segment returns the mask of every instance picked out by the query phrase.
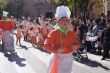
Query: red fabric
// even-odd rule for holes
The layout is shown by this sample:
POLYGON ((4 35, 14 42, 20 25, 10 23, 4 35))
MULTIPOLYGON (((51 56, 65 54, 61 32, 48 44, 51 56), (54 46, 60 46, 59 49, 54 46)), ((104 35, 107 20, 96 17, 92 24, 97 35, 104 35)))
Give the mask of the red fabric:
POLYGON ((0 20, 0 30, 2 27, 2 22, 4 21, 0 20))
POLYGON ((44 37, 46 37, 48 33, 47 30, 47 28, 46 27, 42 27, 41 30, 44 37))
POLYGON ((6 30, 10 30, 14 29, 14 23, 11 21, 8 22, 2 21, 0 23, 1 24, 0 27, 1 29, 6 30))
POLYGON ((43 46, 44 44, 44 40, 42 39, 41 38, 38 42, 39 45, 43 46))
POLYGON ((58 30, 54 30, 50 32, 44 44, 44 47, 46 48, 43 48, 49 52, 52 52, 58 54, 58 48, 63 47, 61 45, 61 41, 62 39, 62 44, 64 48, 64 51, 61 53, 65 54, 72 53, 74 48, 71 47, 74 45, 79 45, 79 43, 78 42, 75 34, 74 31, 69 31, 67 35, 67 36, 63 33, 62 33, 58 30), (61 34, 61 39, 60 37, 61 34))
POLYGON ((36 42, 36 36, 31 36, 30 39, 32 42, 36 42))
POLYGON ((2 36, 3 32, 0 28, 0 42, 2 40, 2 36))
POLYGON ((35 36, 34 34, 33 36, 31 32, 29 32, 29 40, 33 42, 36 42, 37 32, 35 32, 35 36))
POLYGON ((22 34, 21 30, 17 30, 16 38, 17 37, 18 38, 22 38, 23 34, 22 34))
POLYGON ((58 73, 58 57, 56 55, 53 59, 53 61, 51 65, 49 73, 58 73))

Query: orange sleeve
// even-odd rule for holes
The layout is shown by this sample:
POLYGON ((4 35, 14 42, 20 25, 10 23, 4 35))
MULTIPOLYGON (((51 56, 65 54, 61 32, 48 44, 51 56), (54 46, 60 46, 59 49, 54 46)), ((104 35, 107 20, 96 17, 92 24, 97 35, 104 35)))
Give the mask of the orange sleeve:
POLYGON ((56 47, 53 47, 54 42, 55 43, 54 39, 55 41, 55 35, 54 31, 51 31, 48 35, 48 36, 44 43, 44 50, 45 50, 51 53, 51 52, 54 53, 58 53, 56 49, 54 48, 56 47))

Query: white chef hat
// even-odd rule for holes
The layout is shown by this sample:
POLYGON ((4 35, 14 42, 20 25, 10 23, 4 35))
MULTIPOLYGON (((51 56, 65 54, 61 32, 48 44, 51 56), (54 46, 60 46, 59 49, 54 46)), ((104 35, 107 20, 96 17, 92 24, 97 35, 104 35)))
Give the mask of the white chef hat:
POLYGON ((3 11, 3 17, 7 17, 9 13, 7 11, 3 11))
POLYGON ((59 20, 60 19, 63 17, 67 17, 69 20, 71 13, 70 9, 66 6, 59 6, 58 8, 57 6, 55 17, 56 18, 59 20))

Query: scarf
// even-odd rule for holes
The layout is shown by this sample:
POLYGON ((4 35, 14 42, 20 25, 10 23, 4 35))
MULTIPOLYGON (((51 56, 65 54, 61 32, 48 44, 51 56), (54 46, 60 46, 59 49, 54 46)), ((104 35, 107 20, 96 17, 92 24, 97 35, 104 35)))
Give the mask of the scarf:
POLYGON ((67 35, 68 31, 69 33, 69 28, 63 29, 60 27, 58 27, 58 30, 66 35, 67 35))

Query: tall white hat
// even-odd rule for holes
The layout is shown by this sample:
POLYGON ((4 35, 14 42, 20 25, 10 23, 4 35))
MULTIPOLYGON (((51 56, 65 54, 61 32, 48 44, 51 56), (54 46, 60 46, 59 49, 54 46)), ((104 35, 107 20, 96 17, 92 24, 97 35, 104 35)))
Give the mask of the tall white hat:
POLYGON ((9 13, 10 12, 4 11, 3 12, 3 17, 7 17, 9 13))
POLYGON ((58 8, 57 6, 55 17, 56 18, 59 20, 60 19, 63 17, 67 17, 69 20, 71 13, 70 9, 66 6, 59 6, 58 8))

